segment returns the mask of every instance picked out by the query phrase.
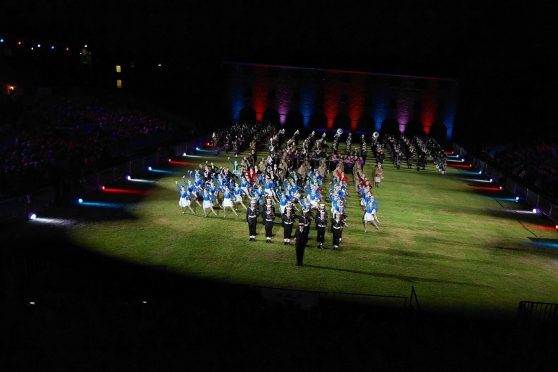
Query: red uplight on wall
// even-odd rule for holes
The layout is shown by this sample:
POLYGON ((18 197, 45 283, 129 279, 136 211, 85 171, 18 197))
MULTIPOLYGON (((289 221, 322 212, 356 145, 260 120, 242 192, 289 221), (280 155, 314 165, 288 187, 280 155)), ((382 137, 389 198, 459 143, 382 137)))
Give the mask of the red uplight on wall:
POLYGON ((327 127, 329 130, 333 129, 336 118, 340 111, 340 85, 338 81, 338 77, 333 75, 327 79, 325 91, 325 105, 324 112, 326 116, 327 122, 327 127))
POLYGON ((354 131, 357 129, 358 121, 361 119, 364 108, 364 98, 365 92, 364 85, 364 81, 362 76, 357 76, 351 86, 348 105, 348 111, 351 123, 351 130, 354 131))
POLYGON ((261 70, 263 71, 258 70, 258 74, 254 82, 253 89, 253 107, 256 114, 256 122, 263 122, 264 113, 267 108, 267 97, 268 85, 266 77, 267 69, 261 70))
POLYGON ((426 92, 424 93, 422 103, 421 120, 423 131, 427 134, 429 134, 432 126, 436 119, 436 114, 438 107, 438 100, 436 94, 436 86, 437 82, 434 80, 428 80, 428 87, 426 92))

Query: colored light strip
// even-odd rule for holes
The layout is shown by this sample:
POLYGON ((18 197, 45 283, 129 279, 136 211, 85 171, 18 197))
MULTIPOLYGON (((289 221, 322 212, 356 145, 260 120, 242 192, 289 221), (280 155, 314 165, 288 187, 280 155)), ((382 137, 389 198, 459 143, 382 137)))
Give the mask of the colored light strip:
POLYGON ((165 174, 176 175, 180 175, 181 173, 182 172, 178 172, 166 170, 157 169, 150 167, 149 166, 148 171, 155 173, 165 174))
POLYGON ((137 190, 133 189, 113 188, 108 188, 104 186, 101 187, 102 191, 106 193, 124 194, 131 195, 141 195, 139 196, 148 195, 150 192, 147 190, 137 190))
POLYGON ((478 175, 483 173, 480 170, 479 172, 473 171, 459 171, 455 174, 462 175, 478 175))
POLYGON ((470 187, 480 190, 491 191, 498 191, 503 190, 503 187, 495 187, 477 186, 471 185, 470 187))
POLYGON ((78 201, 78 205, 88 207, 98 207, 103 208, 120 209, 126 207, 126 204, 119 203, 101 202, 95 202, 87 201, 80 199, 82 201, 78 201))
POLYGON ((474 167, 470 164, 460 164, 452 163, 448 163, 448 166, 456 168, 471 168, 474 167))
POLYGON ((528 244, 538 247, 545 248, 558 249, 558 242, 542 242, 536 241, 538 242, 531 242, 528 244))
POLYGON ((169 164, 179 165, 188 166, 194 166, 197 164, 190 162, 183 161, 179 161, 171 160, 169 159, 169 164))
POLYGON ((36 217, 29 222, 35 223, 44 224, 56 225, 61 226, 68 226, 72 225, 76 223, 76 221, 67 219, 51 218, 37 217, 36 217))
POLYGON ((497 200, 511 202, 517 202, 519 201, 515 198, 511 198, 497 197, 493 197, 494 200, 497 200))
MULTIPOLYGON (((491 183, 494 181, 491 179, 487 180, 483 179, 479 179, 463 178, 459 178, 462 180, 471 182, 486 183, 491 183)), ((472 174, 476 174, 478 173, 474 173, 472 174)))

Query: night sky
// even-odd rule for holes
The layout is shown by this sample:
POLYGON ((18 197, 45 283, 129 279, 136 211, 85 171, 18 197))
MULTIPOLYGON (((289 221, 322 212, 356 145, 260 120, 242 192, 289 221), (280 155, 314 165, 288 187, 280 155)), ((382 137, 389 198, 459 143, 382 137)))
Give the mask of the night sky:
POLYGON ((459 134, 463 137, 485 133, 494 136, 515 137, 540 131, 556 130, 558 93, 558 80, 556 72, 558 24, 555 20, 556 8, 551 2, 526 2, 418 1, 275 1, 232 1, 217 5, 207 1, 128 1, 124 2, 55 0, 42 2, 9 0, 4 4, 0 22, 2 31, 34 37, 47 37, 90 44, 99 58, 153 63, 161 61, 180 77, 180 83, 209 93, 215 86, 215 73, 222 61, 231 60, 248 62, 351 69, 377 72, 437 76, 458 78, 460 82, 458 117, 459 134))

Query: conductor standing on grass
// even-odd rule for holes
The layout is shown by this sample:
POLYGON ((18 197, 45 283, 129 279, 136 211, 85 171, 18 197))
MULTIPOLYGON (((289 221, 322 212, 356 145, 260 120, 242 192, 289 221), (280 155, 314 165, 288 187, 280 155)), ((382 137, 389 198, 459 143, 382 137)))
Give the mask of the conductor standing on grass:
POLYGON ((250 203, 250 205, 247 209, 246 214, 246 222, 248 223, 249 231, 249 241, 255 241, 256 232, 257 218, 259 213, 258 208, 256 204, 256 200, 252 199, 250 203))
POLYGON ((299 223, 295 234, 296 240, 295 249, 296 247, 296 256, 297 266, 303 266, 303 262, 305 246, 305 242, 304 233, 305 225, 299 223))

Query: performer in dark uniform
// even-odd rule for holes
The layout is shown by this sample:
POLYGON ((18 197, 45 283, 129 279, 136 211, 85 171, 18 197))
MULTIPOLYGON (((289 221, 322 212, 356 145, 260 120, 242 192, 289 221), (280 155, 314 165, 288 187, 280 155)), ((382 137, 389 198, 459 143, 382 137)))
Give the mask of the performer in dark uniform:
POLYGON ((318 248, 323 249, 325 249, 324 245, 325 237, 325 233, 328 221, 327 216, 325 209, 326 208, 321 208, 317 213, 316 221, 317 239, 317 244, 318 248))
POLYGON ((297 266, 303 266, 303 262, 305 246, 304 239, 304 224, 299 224, 296 231, 296 245, 295 243, 296 251, 296 256, 297 266))
POLYGON ((306 220, 305 225, 304 231, 305 241, 305 246, 307 245, 309 238, 309 233, 311 225, 312 219, 313 219, 310 210, 307 210, 305 213, 306 220))
POLYGON ((344 225, 344 222, 340 213, 336 213, 335 216, 334 220, 332 221, 333 243, 333 250, 335 250, 339 249, 340 241, 342 237, 342 233, 344 225))
POLYGON ((292 226, 294 221, 294 217, 292 213, 292 208, 288 206, 285 210, 285 212, 282 216, 282 221, 284 229, 284 245, 289 245, 292 231, 292 226))
POLYGON ((249 241, 255 241, 256 232, 257 218, 259 213, 258 212, 258 208, 256 204, 256 200, 252 199, 250 203, 250 205, 247 209, 246 214, 246 220, 248 224, 249 230, 249 241))
POLYGON ((266 243, 271 243, 272 235, 272 230, 275 217, 275 214, 271 207, 273 206, 269 205, 269 203, 266 207, 263 217, 264 218, 264 222, 266 237, 266 243))
POLYGON ((303 227, 303 244, 306 246, 308 239, 308 235, 310 223, 311 222, 309 210, 307 207, 304 207, 303 211, 302 211, 298 221, 299 225, 303 227))

